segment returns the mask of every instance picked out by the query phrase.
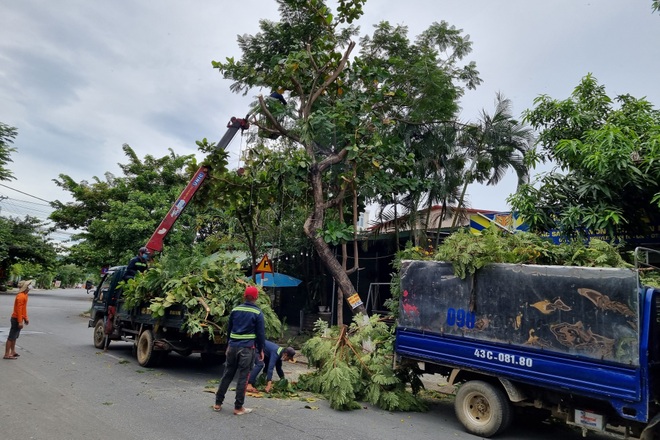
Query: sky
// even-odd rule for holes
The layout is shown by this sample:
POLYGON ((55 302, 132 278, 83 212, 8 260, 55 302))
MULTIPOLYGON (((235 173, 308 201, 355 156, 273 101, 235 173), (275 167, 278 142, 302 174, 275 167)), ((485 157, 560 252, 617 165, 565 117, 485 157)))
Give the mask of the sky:
MULTIPOLYGON (((201 160, 195 140, 219 141, 231 116, 243 117, 256 96, 270 91, 254 89, 246 96, 234 94, 210 61, 240 56, 237 35, 258 33, 260 20, 279 20, 276 1, 266 0, 223 1, 125 0, 101 1, 73 0, 0 0, 0 121, 18 129, 11 168, 17 180, 0 183, 0 215, 47 217, 49 210, 46 201, 71 201, 69 194, 52 183, 62 173, 78 181, 104 177, 106 172, 122 175, 117 164, 127 162, 121 147, 127 142, 141 158, 148 154, 159 158, 173 150, 177 155, 194 154, 201 160)), ((533 106, 533 100, 543 93, 555 99, 566 99, 584 76, 591 72, 610 96, 627 93, 647 100, 660 109, 660 14, 651 11, 651 0, 407 0, 368 0, 359 23, 361 35, 372 34, 373 25, 381 21, 407 26, 412 40, 434 22, 446 21, 470 36, 474 49, 463 61, 474 61, 484 83, 461 98, 461 122, 476 121, 482 110, 493 113, 496 92, 512 100, 514 117, 533 106)), ((506 199, 515 189, 516 178, 511 172, 497 187, 470 186, 468 195, 471 208, 508 211, 506 199)), ((229 146, 231 167, 239 166, 239 151, 247 145, 239 135, 229 146)))

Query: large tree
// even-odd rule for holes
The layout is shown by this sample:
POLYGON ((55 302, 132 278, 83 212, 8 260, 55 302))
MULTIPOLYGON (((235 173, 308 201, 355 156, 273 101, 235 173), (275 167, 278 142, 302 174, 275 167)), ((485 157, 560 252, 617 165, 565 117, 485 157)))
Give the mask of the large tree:
POLYGON ((257 146, 247 150, 242 158, 243 166, 237 170, 225 171, 227 151, 219 151, 206 140, 198 142, 200 149, 209 154, 204 163, 213 170, 206 184, 201 188, 194 201, 203 213, 198 223, 204 226, 203 232, 208 250, 246 250, 251 256, 252 273, 262 255, 277 247, 279 252, 291 254, 300 252, 306 245, 302 227, 305 218, 299 212, 305 212, 307 187, 303 184, 307 162, 302 152, 286 145, 279 150, 265 147, 257 136, 257 146))
POLYGON ((557 229, 567 238, 601 231, 612 237, 622 237, 648 233, 648 225, 657 225, 660 219, 660 113, 650 102, 627 95, 620 95, 612 99, 592 75, 587 75, 574 90, 570 97, 564 100, 556 100, 544 95, 536 99, 534 108, 526 112, 525 119, 540 132, 538 146, 528 157, 531 163, 549 162, 555 164, 555 169, 542 175, 535 184, 524 185, 509 199, 512 205, 534 229, 542 231, 557 229))
MULTIPOLYGON (((50 217, 56 228, 77 230, 73 244, 69 250, 69 261, 87 268, 99 268, 103 265, 124 264, 145 244, 190 178, 197 166, 193 155, 180 156, 171 151, 169 155, 158 158, 148 155, 141 160, 131 147, 125 144, 123 150, 128 159, 128 164, 119 164, 124 176, 116 176, 108 172, 104 179, 93 177, 92 182, 86 181, 77 182, 67 175, 61 175, 54 182, 73 197, 73 201, 66 203, 56 201, 51 204, 55 209, 50 217)), ((197 228, 193 211, 187 210, 179 218, 175 227, 168 237, 168 245, 191 245, 196 236, 197 228)))
MULTIPOLYGON (((408 41, 405 28, 382 23, 371 38, 363 39, 361 56, 354 55, 356 30, 351 23, 362 15, 363 0, 341 1, 334 14, 323 1, 278 0, 281 17, 280 22, 260 21, 261 33, 239 37, 239 45, 243 53, 240 60, 231 59, 213 64, 225 77, 233 81, 232 90, 245 93, 260 87, 275 92, 274 97, 289 98, 275 101, 260 96, 257 114, 252 120, 266 136, 296 145, 305 152, 306 179, 312 204, 304 226, 305 233, 338 285, 344 299, 356 292, 348 275, 358 267, 348 268, 334 257, 328 242, 329 235, 354 237, 355 230, 352 224, 373 185, 386 185, 388 177, 399 177, 397 171, 407 175, 407 181, 399 179, 397 191, 413 190, 422 185, 423 176, 415 176, 411 169, 399 169, 389 161, 391 151, 409 148, 409 140, 422 139, 432 126, 452 119, 458 107, 456 102, 462 91, 460 80, 470 87, 479 82, 473 64, 461 67, 457 64, 470 49, 470 43, 459 31, 445 23, 435 24, 413 44, 408 41), (328 234, 331 224, 336 233, 328 234)), ((353 311, 360 312, 365 310, 359 305, 353 311)))
POLYGON ((0 283, 4 284, 12 272, 11 268, 15 265, 21 265, 32 268, 30 272, 16 274, 20 275, 29 276, 40 278, 55 267, 57 254, 55 246, 48 238, 48 231, 46 225, 41 221, 33 217, 27 216, 23 219, 12 217, 8 218, 0 217, 0 283))
POLYGON ((462 67, 457 63, 471 51, 471 41, 461 31, 445 22, 433 24, 417 38, 414 45, 408 41, 407 28, 382 23, 377 26, 372 37, 364 37, 361 42, 362 48, 359 59, 365 64, 384 72, 384 96, 374 93, 376 114, 388 122, 379 133, 382 138, 379 154, 388 161, 375 182, 365 188, 365 193, 374 202, 380 204, 379 219, 395 226, 396 232, 401 228, 411 229, 415 245, 426 246, 426 227, 430 227, 428 219, 417 219, 419 208, 426 207, 427 217, 432 205, 439 202, 444 205, 455 202, 466 162, 465 149, 456 142, 458 101, 464 91, 460 84, 468 88, 475 88, 480 82, 473 62, 462 67))

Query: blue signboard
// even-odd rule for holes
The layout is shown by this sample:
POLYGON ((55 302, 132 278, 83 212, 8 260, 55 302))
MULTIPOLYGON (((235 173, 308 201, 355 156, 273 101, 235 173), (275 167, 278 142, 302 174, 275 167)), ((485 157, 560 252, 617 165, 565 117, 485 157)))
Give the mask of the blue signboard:
POLYGON ((482 230, 491 227, 496 227, 511 232, 529 231, 529 227, 517 213, 509 212, 500 212, 487 214, 479 213, 470 216, 470 232, 476 235, 480 235, 482 230))

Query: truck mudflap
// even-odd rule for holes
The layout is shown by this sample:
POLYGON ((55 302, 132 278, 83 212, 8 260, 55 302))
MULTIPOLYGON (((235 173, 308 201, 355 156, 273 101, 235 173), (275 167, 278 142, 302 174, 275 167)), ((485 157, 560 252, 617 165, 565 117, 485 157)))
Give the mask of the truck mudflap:
POLYGON ((517 386, 511 381, 503 378, 498 378, 508 396, 509 400, 512 402, 521 402, 527 400, 528 398, 527 394, 517 386))

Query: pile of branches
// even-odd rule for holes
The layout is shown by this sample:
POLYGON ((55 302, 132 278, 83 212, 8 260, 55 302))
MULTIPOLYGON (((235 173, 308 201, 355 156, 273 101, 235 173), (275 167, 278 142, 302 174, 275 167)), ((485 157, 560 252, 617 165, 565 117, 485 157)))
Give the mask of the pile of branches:
MULTIPOLYGON (((206 257, 199 255, 163 254, 160 260, 151 264, 149 269, 124 283, 123 288, 123 296, 126 306, 130 308, 147 303, 153 317, 157 319, 163 317, 167 308, 180 304, 186 308, 185 330, 190 334, 194 334, 207 331, 210 339, 216 336, 226 338, 226 326, 229 314, 234 307, 242 303, 245 287, 252 282, 246 279, 239 264, 229 257, 218 254, 206 257)), ((281 335, 282 327, 280 320, 272 309, 268 295, 261 290, 256 303, 264 313, 267 338, 277 338, 281 335)))
POLYGON ((425 403, 418 396, 418 392, 424 387, 419 377, 420 371, 414 366, 394 368, 393 334, 391 329, 376 316, 368 317, 360 314, 355 316, 350 326, 328 328, 326 321, 320 320, 315 324, 315 335, 303 345, 302 352, 308 359, 310 366, 315 367, 316 371, 300 376, 297 386, 300 389, 320 394, 328 399, 331 407, 338 410, 362 409, 360 402, 368 402, 390 411, 420 411, 426 409, 425 403))

